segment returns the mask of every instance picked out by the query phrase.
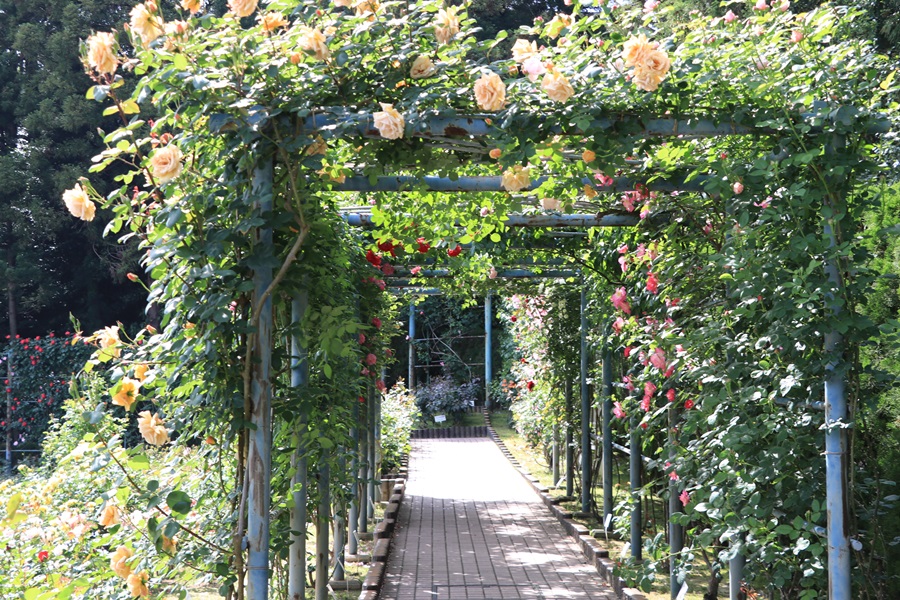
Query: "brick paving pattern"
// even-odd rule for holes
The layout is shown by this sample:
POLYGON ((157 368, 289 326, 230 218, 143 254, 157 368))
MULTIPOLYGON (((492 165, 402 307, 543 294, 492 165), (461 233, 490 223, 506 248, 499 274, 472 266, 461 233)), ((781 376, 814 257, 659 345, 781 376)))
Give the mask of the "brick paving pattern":
POLYGON ((401 507, 380 599, 386 600, 434 600, 585 599, 615 600, 616 596, 584 558, 557 520, 552 517, 531 487, 511 465, 492 441, 483 438, 413 440, 406 496, 401 507))

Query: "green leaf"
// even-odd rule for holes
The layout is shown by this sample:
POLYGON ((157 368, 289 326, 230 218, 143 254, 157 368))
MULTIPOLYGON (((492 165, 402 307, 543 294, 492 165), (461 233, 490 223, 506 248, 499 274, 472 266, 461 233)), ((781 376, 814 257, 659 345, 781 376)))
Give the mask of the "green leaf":
POLYGON ((191 498, 184 492, 178 490, 168 493, 165 501, 172 511, 182 514, 186 514, 190 512, 192 505, 191 498))
POLYGON ((182 70, 186 70, 188 67, 188 62, 186 56, 180 53, 174 56, 173 63, 176 69, 182 70))
POLYGON ((150 463, 148 457, 144 454, 139 454, 132 457, 127 463, 127 467, 137 470, 142 470, 149 469, 150 463))
POLYGON ((774 529, 775 533, 782 535, 788 535, 792 533, 794 529, 791 525, 783 524, 778 526, 774 529))
POLYGON ((7 519, 11 519, 16 512, 22 501, 23 497, 21 493, 17 493, 10 497, 7 503, 7 519))
POLYGON ((122 111, 127 115, 136 114, 140 114, 140 108, 136 101, 132 99, 128 99, 121 104, 122 111))

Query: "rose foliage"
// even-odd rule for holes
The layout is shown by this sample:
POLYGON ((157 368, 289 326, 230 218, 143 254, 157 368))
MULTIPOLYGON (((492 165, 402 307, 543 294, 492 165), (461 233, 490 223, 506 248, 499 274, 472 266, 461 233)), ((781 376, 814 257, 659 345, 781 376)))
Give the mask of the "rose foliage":
MULTIPOLYGON (((89 171, 115 169, 122 187, 101 198, 84 178, 73 215, 107 220, 107 232, 142 244, 152 302, 163 309, 162 327, 99 349, 90 368, 107 367, 113 389, 101 389, 90 372, 74 391, 91 402, 84 418, 98 430, 115 414, 140 415, 141 445, 123 450, 112 436, 94 437, 99 468, 115 470, 97 503, 115 497, 125 515, 139 507, 163 515, 117 531, 109 545, 127 545, 146 534, 160 546, 176 532, 198 543, 168 562, 132 557, 128 576, 117 579, 122 594, 141 595, 196 575, 185 564, 210 568, 224 594, 244 595, 243 511, 258 325, 268 300, 275 315, 272 391, 274 455, 272 507, 288 506, 291 452, 300 446, 312 465, 332 462, 338 496, 348 480, 334 449, 348 444, 353 404, 389 360, 394 306, 383 279, 398 261, 427 254, 453 265, 458 278, 447 289, 468 297, 488 286, 505 249, 522 240, 503 224, 506 214, 530 207, 533 195, 602 212, 642 215, 639 227, 614 233, 591 232, 586 245, 564 251, 588 272, 597 336, 606 336, 605 322, 620 315, 618 342, 639 350, 625 369, 636 381, 657 386, 648 399, 619 392, 626 414, 654 420, 648 430, 660 434, 665 405, 658 395, 676 385, 685 407, 674 470, 693 499, 676 519, 690 525, 692 543, 712 548, 739 534, 754 584, 793 597, 816 597, 824 579, 823 544, 795 519, 821 523, 821 432, 809 412, 779 408, 774 399, 818 400, 827 355, 821 337, 828 326, 844 332, 850 349, 873 331, 852 309, 867 284, 851 245, 857 208, 866 201, 865 176, 878 167, 878 149, 868 132, 879 127, 879 113, 897 111, 884 58, 847 34, 857 13, 833 6, 795 15, 786 4, 734 22, 700 16, 663 39, 654 39, 654 13, 573 2, 573 12, 522 30, 514 56, 499 55, 494 42, 476 42, 465 5, 366 1, 325 7, 318 2, 234 0, 223 19, 204 13, 201 6, 165 14, 151 1, 134 8, 129 29, 85 42, 85 63, 96 84, 87 92, 120 121, 102 134, 107 145, 89 171), (155 446, 183 446, 211 436, 223 450, 218 492, 193 490, 174 466, 169 478, 146 479, 132 472, 154 462, 155 446), (384 174, 501 175, 506 192, 437 194, 413 183, 404 193, 349 195, 334 189, 342 182, 370 181, 384 174), (338 208, 365 200, 376 228, 373 240, 346 228, 338 208), (291 333, 308 352, 309 384, 298 389, 288 386, 291 333), (428 130, 430 121, 484 112, 487 134, 475 137, 454 126, 428 130), (701 119, 720 125, 721 137, 692 136, 688 124, 701 119), (837 292, 822 268, 826 261, 840 261, 845 287, 837 292), (298 327, 289 325, 293 299, 305 293, 308 304, 298 327), (272 271, 274 284, 254 292, 254 273, 272 271), (475 243, 476 250, 450 257, 445 250, 475 243), (134 94, 123 97, 125 79, 134 77, 134 94), (831 226, 835 243, 822 235, 823 221, 831 226), (134 53, 119 50, 129 34, 134 53), (606 302, 621 287, 616 308, 606 302)), ((288 540, 287 510, 272 514, 272 547, 283 550, 288 540)), ((692 548, 679 564, 690 569, 692 548)))

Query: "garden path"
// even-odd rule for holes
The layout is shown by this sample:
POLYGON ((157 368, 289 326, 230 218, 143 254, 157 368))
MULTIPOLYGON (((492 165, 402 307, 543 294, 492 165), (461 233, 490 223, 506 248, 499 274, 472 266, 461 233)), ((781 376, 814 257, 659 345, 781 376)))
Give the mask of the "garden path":
POLYGON ((486 438, 413 440, 406 495, 401 507, 381 595, 381 600, 464 600, 587 599, 614 600, 616 595, 587 562, 559 523, 547 510, 536 493, 508 461, 493 442, 486 438))

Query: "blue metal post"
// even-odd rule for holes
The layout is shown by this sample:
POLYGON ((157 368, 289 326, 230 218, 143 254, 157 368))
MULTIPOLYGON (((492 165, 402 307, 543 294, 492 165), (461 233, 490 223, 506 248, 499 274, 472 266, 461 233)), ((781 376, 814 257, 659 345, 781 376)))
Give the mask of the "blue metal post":
POLYGON ((357 533, 359 517, 359 484, 360 482, 358 474, 359 466, 359 452, 358 452, 360 433, 359 432, 359 402, 354 402, 351 432, 351 441, 352 439, 351 452, 350 474, 351 482, 351 496, 348 523, 348 553, 355 556, 358 552, 358 538, 357 533))
MULTIPOLYGON (((254 271, 253 278, 254 289, 252 306, 259 309, 257 329, 253 346, 251 374, 251 410, 250 419, 254 427, 249 433, 249 446, 247 459, 248 491, 248 508, 247 531, 248 549, 247 572, 247 596, 249 600, 268 600, 269 561, 269 523, 271 492, 271 457, 272 439, 271 416, 271 364, 273 317, 271 297, 257 307, 273 278, 272 267, 263 267, 254 271)), ((273 161, 268 159, 255 168, 250 195, 257 210, 263 213, 271 212, 273 205, 273 161)), ((255 242, 264 254, 273 252, 273 233, 271 228, 259 228, 255 242)))
POLYGON ((492 295, 490 291, 486 294, 484 307, 485 313, 484 317, 485 335, 485 409, 490 411, 492 407, 490 396, 490 386, 492 378, 492 295))
POLYGON ((315 600, 328 600, 329 566, 329 532, 330 510, 330 482, 329 455, 324 451, 320 458, 321 464, 318 470, 318 489, 319 501, 316 519, 316 563, 315 600))
MULTIPOLYGON (((741 584, 743 577, 743 568, 745 559, 742 552, 738 552, 729 562, 729 600, 740 600, 744 597, 742 595, 741 584)), ((739 537, 732 538, 732 544, 739 543, 739 537)))
POLYGON ((607 344, 603 353, 602 378, 603 392, 602 415, 602 463, 603 485, 603 521, 605 529, 611 529, 611 518, 613 511, 613 455, 611 423, 613 403, 612 362, 612 354, 607 344))
MULTIPOLYGON (((306 562, 307 502, 308 495, 307 480, 307 460, 305 443, 307 420, 306 407, 303 405, 294 437, 295 448, 292 458, 292 466, 294 473, 292 480, 293 498, 293 506, 290 512, 291 540, 289 559, 288 596, 289 600, 303 600, 305 592, 306 562)), ((308 294, 305 289, 298 292, 292 301, 291 364, 291 385, 294 389, 305 387, 308 382, 308 353, 300 338, 299 331, 303 317, 308 307, 308 294)))
MULTIPOLYGON (((334 519, 333 568, 333 580, 342 582, 345 578, 344 562, 345 563, 346 526, 345 512, 346 506, 338 496, 335 500, 333 508, 334 519)), ((346 467, 346 455, 344 447, 338 447, 338 464, 339 472, 343 473, 346 467)))
POLYGON ((587 333, 588 329, 586 287, 582 281, 580 309, 580 380, 581 402, 581 485, 582 489, 581 500, 581 513, 590 513, 591 507, 591 461, 590 416, 591 401, 587 379, 589 362, 587 333))
POLYGON ((572 402, 572 383, 571 378, 567 376, 564 386, 564 394, 566 410, 566 429, 565 433, 566 459, 566 496, 572 498, 574 494, 574 434, 572 424, 573 411, 572 402))
POLYGON ((560 456, 559 447, 560 443, 559 436, 559 424, 554 422, 552 430, 552 445, 551 449, 552 455, 551 467, 552 477, 552 487, 556 487, 560 479, 560 456))
POLYGON ((640 494, 642 461, 640 437, 640 429, 637 420, 633 419, 630 436, 630 485, 632 500, 630 541, 631 545, 631 556, 637 560, 641 560, 642 556, 642 507, 640 494))
POLYGON ((368 504, 367 495, 368 455, 367 451, 368 445, 368 429, 367 422, 368 404, 371 400, 368 387, 372 384, 367 384, 367 388, 364 397, 363 395, 364 403, 360 408, 358 457, 359 455, 358 471, 359 493, 358 528, 358 533, 366 533, 368 530, 368 504))
MULTIPOLYGON (((382 497, 382 467, 383 463, 382 440, 382 407, 383 397, 381 391, 376 389, 375 416, 375 453, 376 475, 376 494, 378 502, 387 499, 382 497)), ((387 369, 383 367, 381 373, 381 377, 382 383, 387 379, 387 369)))
POLYGON ((415 365, 416 361, 415 342, 415 305, 411 302, 409 307, 408 350, 408 361, 409 359, 408 374, 407 389, 413 390, 415 386, 415 365))
MULTIPOLYGON (((673 522, 671 517, 676 513, 682 511, 683 507, 680 503, 677 481, 669 479, 669 497, 668 501, 670 518, 669 525, 669 533, 670 555, 669 561, 670 573, 670 595, 673 600, 677 599, 681 586, 676 571, 679 555, 683 549, 683 527, 673 522)), ((680 411, 672 403, 668 409, 668 432, 669 460, 673 465, 678 454, 676 446, 677 442, 676 429, 680 411)))
POLYGON ((376 428, 375 419, 376 411, 375 407, 377 390, 374 385, 370 385, 367 407, 367 447, 366 449, 368 470, 367 475, 366 514, 368 519, 374 519, 375 497, 375 481, 377 477, 375 455, 375 447, 376 441, 375 436, 376 428))
MULTIPOLYGON (((835 328, 825 332, 824 339, 825 352, 831 358, 827 365, 824 385, 825 405, 825 449, 829 593, 828 600, 851 600, 851 571, 847 480, 848 463, 847 448, 847 427, 849 415, 844 378, 845 360, 842 334, 835 328)), ((842 302, 843 281, 836 257, 831 257, 826 261, 825 270, 833 289, 826 297, 826 305, 835 321, 843 311, 842 302)), ((843 199, 837 197, 837 191, 826 195, 825 203, 835 215, 843 213, 843 199)), ((836 250, 838 243, 837 236, 830 219, 826 219, 824 231, 832 251, 836 250)), ((833 152, 836 147, 843 145, 843 138, 837 137, 828 152, 833 152)))

